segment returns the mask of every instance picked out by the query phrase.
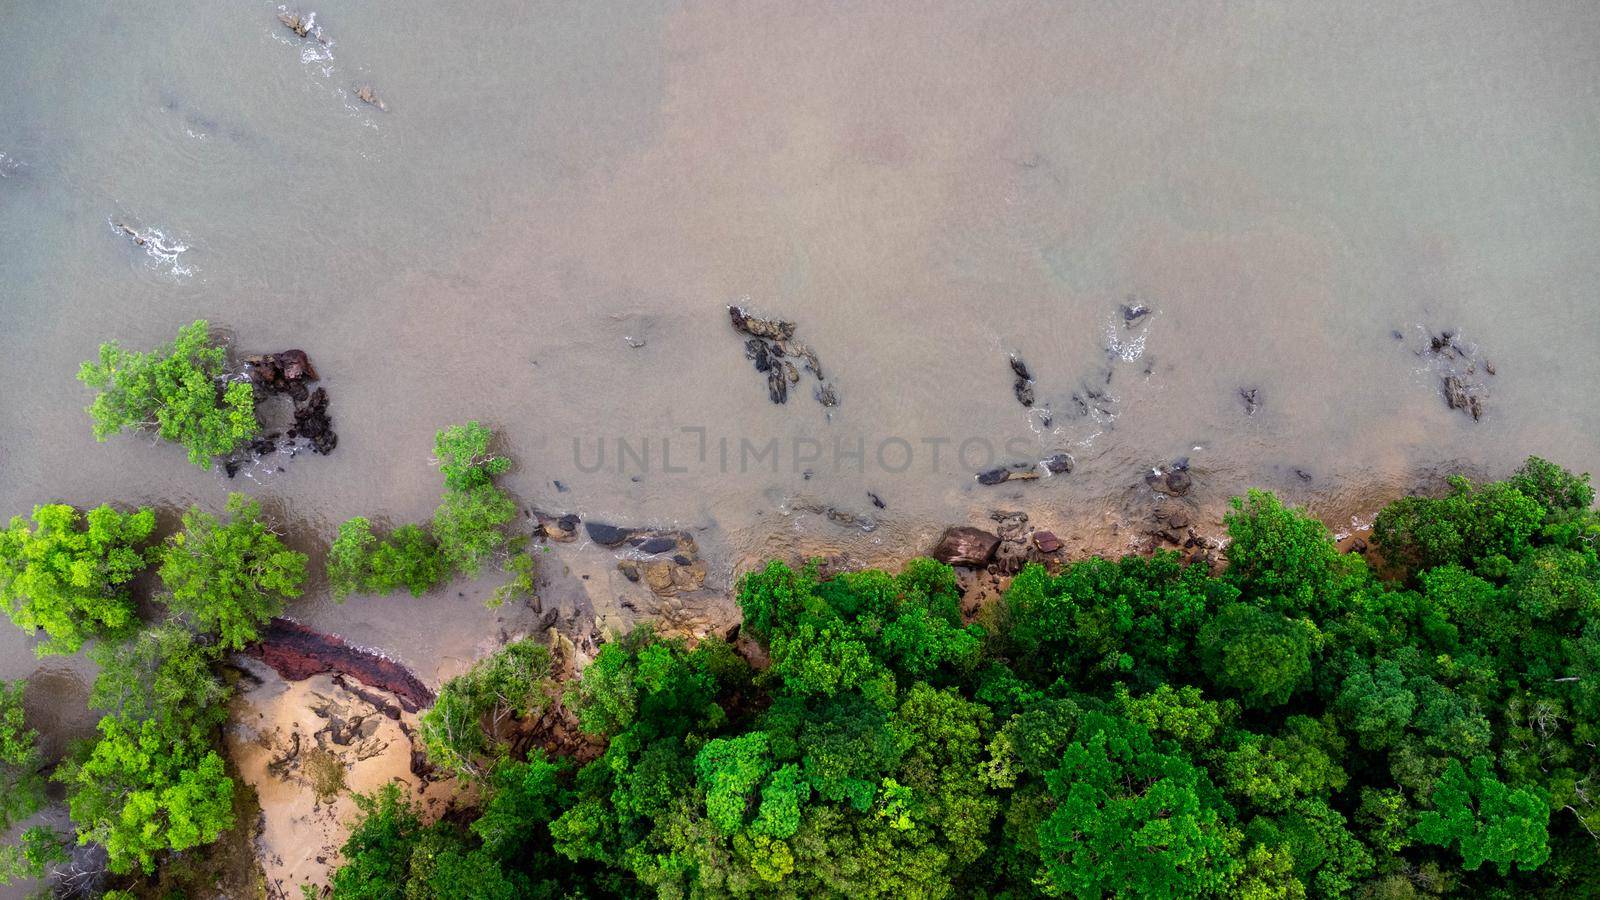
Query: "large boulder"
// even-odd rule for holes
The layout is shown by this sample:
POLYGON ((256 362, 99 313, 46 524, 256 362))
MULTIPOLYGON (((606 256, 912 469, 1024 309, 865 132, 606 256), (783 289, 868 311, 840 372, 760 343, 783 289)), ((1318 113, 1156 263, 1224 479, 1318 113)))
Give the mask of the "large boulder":
POLYGON ((979 567, 986 565, 991 559, 1001 539, 996 534, 974 527, 962 526, 947 528, 930 554, 933 558, 949 565, 979 567))

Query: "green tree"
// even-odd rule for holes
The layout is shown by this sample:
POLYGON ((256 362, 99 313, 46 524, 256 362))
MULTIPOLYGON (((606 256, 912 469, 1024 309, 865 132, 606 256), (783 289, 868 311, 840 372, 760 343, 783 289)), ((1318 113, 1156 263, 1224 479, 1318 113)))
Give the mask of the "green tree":
POLYGON ((43 805, 45 798, 45 780, 42 773, 42 760, 37 745, 37 732, 26 725, 23 701, 25 681, 17 680, 9 682, 0 682, 0 831, 5 831, 38 811, 43 805))
POLYGON ((208 339, 208 322, 198 320, 180 329, 175 341, 150 352, 126 351, 115 340, 101 345, 97 359, 83 363, 77 378, 98 393, 88 411, 93 421, 95 437, 102 441, 127 428, 154 428, 163 439, 184 445, 193 464, 208 467, 212 457, 231 453, 250 440, 259 428, 254 412, 253 387, 245 380, 228 378, 226 349, 208 339))
POLYGON ((421 734, 424 747, 431 761, 464 776, 483 776, 508 749, 499 738, 518 722, 543 713, 552 703, 557 691, 548 649, 528 639, 511 643, 444 684, 434 704, 421 717, 421 734))
POLYGON ((1468 565, 1487 577, 1501 577, 1526 553, 1545 516, 1545 509, 1509 481, 1473 486, 1465 477, 1455 476, 1449 479, 1449 493, 1439 498, 1405 497, 1389 505, 1376 517, 1372 536, 1388 560, 1417 569, 1453 564, 1468 565))
POLYGON ((1202 772, 1182 759, 1156 752, 1146 732, 1130 723, 1093 714, 1087 717, 1079 739, 1065 749, 1059 767, 1050 773, 1047 782, 1059 805, 1039 827, 1038 837, 1043 858, 1042 884, 1048 894, 1081 897, 1180 897, 1219 893, 1231 877, 1230 840, 1223 815, 1202 772))
POLYGON ((66 862, 70 859, 68 839, 54 829, 47 826, 40 825, 26 828, 15 845, 0 845, 0 885, 8 885, 20 880, 43 878, 52 865, 66 862))
POLYGON ((494 434, 489 428, 476 421, 441 429, 436 435, 434 455, 439 465, 448 491, 466 491, 492 483, 493 477, 508 470, 510 466, 510 459, 493 454, 488 450, 494 434))
POLYGON ((1234 498, 1225 521, 1231 540, 1226 550, 1229 562, 1227 576, 1257 597, 1274 598, 1274 605, 1292 616, 1323 607, 1340 557, 1327 527, 1301 510, 1287 507, 1272 493, 1251 489, 1245 498, 1234 498))
POLYGON ((233 824, 233 783, 215 746, 218 729, 225 719, 227 691, 211 671, 211 657, 183 627, 171 622, 144 632, 126 644, 101 646, 95 653, 101 668, 90 697, 91 705, 109 712, 99 721, 99 737, 78 756, 65 761, 53 777, 66 784, 68 804, 80 843, 96 842, 106 847, 112 871, 127 872, 137 865, 147 873, 154 870, 157 853, 187 849, 214 841, 233 824))
POLYGON ((262 520, 259 503, 239 493, 228 496, 226 523, 194 506, 182 516, 183 530, 171 536, 165 545, 159 575, 170 593, 167 603, 174 611, 190 615, 204 629, 217 635, 223 649, 238 649, 256 640, 259 627, 283 610, 284 598, 300 596, 307 558, 304 554, 290 550, 262 520))
POLYGON ((332 879, 332 895, 339 900, 392 900, 406 896, 412 856, 424 829, 417 809, 402 798, 398 784, 390 782, 372 794, 355 794, 353 798, 360 815, 341 849, 342 864, 332 879))
POLYGON ((485 561, 506 546, 508 539, 503 529, 516 517, 516 506, 511 497, 494 485, 485 483, 461 490, 452 490, 446 493, 433 518, 432 529, 443 558, 456 570, 470 577, 477 577, 485 561))
POLYGON ((149 539, 155 524, 154 514, 148 507, 125 515, 103 504, 81 517, 72 506, 57 504, 34 507, 32 530, 20 516, 12 519, 8 528, 0 532, 0 602, 15 624, 24 629, 44 629, 49 639, 37 649, 40 655, 75 652, 91 637, 114 638, 125 635, 138 625, 136 604, 126 585, 146 567, 146 551, 139 546, 149 539))
POLYGON ((1295 692, 1308 683, 1312 669, 1312 654, 1320 646, 1321 635, 1310 621, 1290 619, 1282 615, 1245 604, 1233 604, 1225 608, 1201 631, 1198 641, 1202 666, 1215 683, 1238 692, 1246 706, 1271 707, 1284 704, 1295 692))
POLYGON ((1481 756, 1473 759, 1470 772, 1453 759, 1431 794, 1433 809, 1423 812, 1412 832, 1421 842, 1459 850, 1465 871, 1475 871, 1486 861, 1492 861, 1503 875, 1515 867, 1527 872, 1538 868, 1549 857, 1548 834, 1549 808, 1544 800, 1529 788, 1509 788, 1495 776, 1489 759, 1481 756))
POLYGON ((448 565, 431 535, 422 527, 411 524, 402 525, 386 538, 378 539, 367 518, 355 517, 341 524, 338 535, 330 545, 326 566, 332 594, 336 602, 341 602, 353 593, 386 594, 405 587, 416 598, 441 584, 448 575, 448 565))

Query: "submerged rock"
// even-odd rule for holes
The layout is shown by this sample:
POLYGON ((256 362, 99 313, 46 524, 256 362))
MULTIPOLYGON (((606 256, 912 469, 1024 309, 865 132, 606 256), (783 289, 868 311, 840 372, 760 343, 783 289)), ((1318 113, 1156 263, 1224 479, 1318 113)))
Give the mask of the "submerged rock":
POLYGON ((761 340, 753 338, 746 342, 746 357, 754 361, 756 371, 765 372, 771 369, 770 352, 766 344, 761 340))
POLYGON ((1252 417, 1260 407, 1259 388, 1250 387, 1252 388, 1239 388, 1239 395, 1244 404, 1245 414, 1252 417))
POLYGON ((589 521, 583 523, 589 538, 596 543, 607 547, 620 545, 636 532, 632 529, 624 528, 596 522, 589 521))
POLYGON ((278 12, 277 17, 282 24, 301 37, 306 37, 313 26, 314 13, 312 16, 304 17, 297 13, 288 11, 278 12))
POLYGON ((783 404, 787 402, 788 396, 788 381, 781 367, 771 367, 767 374, 767 383, 770 400, 776 404, 783 404))
POLYGON ((977 473, 975 477, 979 484, 991 486, 1013 481, 1021 481, 1036 480, 1040 478, 1041 474, 1033 463, 1015 463, 1009 466, 998 467, 977 473))
MULTIPOLYGON (((383 112, 388 112, 388 107, 384 100, 376 94, 371 86, 364 85, 357 90, 356 94, 357 98, 367 103, 376 107, 383 112)), ((643 346, 642 343, 638 346, 643 346)))
POLYGON ((1434 333, 1430 331, 1425 345, 1415 353, 1431 361, 1439 373, 1441 390, 1448 408, 1462 411, 1478 421, 1483 414, 1488 391, 1486 378, 1496 375, 1496 366, 1483 358, 1477 346, 1462 339, 1457 331, 1447 329, 1434 333))
POLYGON ((1009 356, 1010 367, 1016 377, 1013 387, 1013 391, 1016 398, 1024 407, 1032 407, 1035 401, 1035 395, 1032 376, 1026 365, 1015 353, 1009 356))
POLYGON ((1145 476, 1146 483, 1159 492, 1179 497, 1186 495, 1192 487, 1192 478, 1189 472, 1189 462, 1187 457, 1181 457, 1167 465, 1155 468, 1145 476))
POLYGON ((995 534, 970 526, 948 527, 929 554, 933 559, 955 566, 981 567, 988 564, 1000 542, 1000 538, 995 534))

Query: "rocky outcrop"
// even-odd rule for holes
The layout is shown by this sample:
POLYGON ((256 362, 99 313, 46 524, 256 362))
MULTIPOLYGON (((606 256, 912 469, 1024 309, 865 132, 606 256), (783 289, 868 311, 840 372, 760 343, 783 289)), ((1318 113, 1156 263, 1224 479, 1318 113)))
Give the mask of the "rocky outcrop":
MULTIPOLYGON (((1420 346, 1414 349, 1416 355, 1428 361, 1438 374, 1441 393, 1449 409, 1458 410, 1468 415, 1475 421, 1483 416, 1489 392, 1488 379, 1496 375, 1496 366, 1484 357, 1476 344, 1464 340, 1456 330, 1447 329, 1436 332, 1428 329, 1420 346)), ((1393 332, 1400 340, 1404 340, 1404 333, 1393 332)))
MULTIPOLYGON (((323 387, 310 388, 310 383, 318 381, 319 376, 306 353, 298 348, 250 357, 245 360, 245 371, 254 389, 258 413, 268 398, 284 395, 293 403, 293 423, 283 432, 274 431, 257 438, 247 448, 248 459, 257 459, 276 451, 283 451, 292 457, 304 448, 318 454, 329 454, 336 448, 338 439, 328 412, 329 398, 323 387)), ((231 478, 246 459, 235 456, 224 465, 231 478)))
POLYGON ((735 331, 749 336, 744 345, 746 358, 752 361, 757 372, 764 374, 769 398, 775 404, 786 404, 792 388, 801 381, 801 368, 813 375, 820 384, 814 391, 815 400, 824 407, 838 406, 839 398, 836 389, 825 381, 819 358, 810 347, 794 339, 795 323, 774 319, 764 319, 748 314, 742 307, 729 306, 730 321, 735 331))
POLYGON ((947 528, 929 554, 934 559, 953 566, 981 567, 988 564, 1000 542, 999 535, 974 527, 960 526, 947 528))
POLYGON ((376 107, 382 112, 388 112, 388 107, 386 103, 374 90, 370 85, 363 85, 356 92, 356 97, 362 101, 376 107))
POLYGON ((297 681, 319 674, 330 672, 356 679, 366 685, 393 694, 408 713, 431 705, 435 696, 416 676, 402 665, 375 652, 352 646, 337 636, 320 632, 288 619, 275 618, 270 621, 259 642, 246 650, 247 654, 264 662, 286 680, 297 681))

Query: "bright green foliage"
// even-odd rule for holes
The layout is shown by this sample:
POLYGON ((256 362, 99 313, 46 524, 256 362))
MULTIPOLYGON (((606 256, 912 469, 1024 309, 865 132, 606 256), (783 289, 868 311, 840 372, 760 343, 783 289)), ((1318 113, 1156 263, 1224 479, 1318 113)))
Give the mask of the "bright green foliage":
POLYGON ((31 826, 23 831, 17 844, 0 846, 0 885, 8 885, 20 880, 43 878, 52 865, 64 863, 70 859, 69 852, 70 844, 64 836, 49 826, 31 826))
POLYGON ((190 615, 202 629, 217 635, 223 649, 239 649, 255 640, 260 626, 283 610, 284 597, 298 597, 305 575, 306 555, 288 549, 262 520, 259 503, 237 492, 228 498, 225 523, 194 506, 182 516, 183 530, 171 536, 164 547, 159 575, 170 593, 167 603, 174 611, 190 615))
POLYGON ((476 577, 485 561, 505 546, 508 539, 503 529, 516 517, 516 505, 509 495, 492 484, 482 484, 464 490, 447 492, 435 513, 432 528, 441 553, 448 564, 469 577, 476 577))
POLYGON ((13 825, 35 813, 44 803, 45 781, 41 773, 42 761, 36 743, 38 734, 26 726, 23 702, 25 681, 0 682, 0 831, 9 830, 13 825))
POLYGON ((398 784, 388 783, 372 795, 356 794, 354 800, 362 815, 341 849, 344 865, 336 872, 332 883, 333 895, 341 900, 389 900, 406 895, 406 884, 410 874, 411 856, 423 828, 418 811, 402 798, 398 784))
POLYGON ((1516 866, 1526 870, 1536 869, 1549 857, 1548 836, 1549 806, 1536 792, 1526 788, 1511 789, 1494 776, 1489 759, 1479 756, 1472 761, 1470 775, 1457 760, 1452 760, 1431 794, 1433 809, 1423 812, 1412 833, 1424 843, 1459 849, 1464 870, 1474 871, 1486 861, 1492 861, 1503 875, 1516 866))
POLYGON ((959 898, 1241 897, 1254 899, 1591 896, 1600 884, 1600 566, 1585 482, 1533 460, 1509 483, 1465 487, 1440 500, 1404 501, 1383 514, 1402 568, 1387 582, 1359 559, 1338 555, 1322 526, 1266 494, 1251 494, 1230 514, 1230 568, 1217 576, 1172 554, 1023 569, 981 628, 963 623, 953 570, 919 559, 897 574, 870 570, 831 576, 772 562, 741 579, 738 600, 767 665, 753 672, 725 642, 662 640, 645 627, 605 644, 542 722, 575 721, 594 743, 575 766, 516 752, 521 689, 451 683, 426 715, 430 755, 478 780, 484 800, 469 825, 427 825, 392 802, 373 801, 337 882, 336 897, 517 896, 959 898))
POLYGON ((126 586, 146 566, 146 551, 138 546, 149 539, 155 524, 154 512, 147 508, 125 515, 104 504, 81 517, 72 506, 56 504, 34 507, 32 530, 20 516, 12 519, 8 528, 0 532, 0 602, 18 628, 44 630, 50 639, 38 648, 39 655, 76 652, 88 638, 114 638, 128 633, 137 626, 136 605, 126 586))
POLYGON ((1230 604, 1199 632, 1198 643, 1201 663, 1207 673, 1217 684, 1238 692, 1245 705, 1268 707, 1281 705, 1310 679, 1312 653, 1320 647, 1321 637, 1314 625, 1305 620, 1292 620, 1280 614, 1244 604, 1230 604))
POLYGON ((731 834, 745 826, 746 806, 753 806, 758 787, 772 769, 766 734, 754 732, 734 738, 718 739, 708 742, 695 757, 696 774, 705 788, 707 817, 724 833, 731 834))
POLYGON ((421 736, 431 762, 462 775, 481 776, 507 749, 498 739, 521 723, 546 711, 556 693, 549 650, 529 639, 513 643, 444 684, 434 705, 421 716, 421 736))
POLYGON ((1490 577, 1500 576, 1530 548, 1530 540, 1538 530, 1547 512, 1536 500, 1523 494, 1511 481, 1474 487, 1465 477, 1457 476, 1450 478, 1450 493, 1440 498, 1407 497, 1395 502, 1380 513, 1374 524, 1373 536, 1386 557, 1394 562, 1423 569, 1450 564, 1469 564, 1490 577))
POLYGON ((1550 511, 1588 511, 1595 500, 1589 474, 1575 475, 1544 459, 1534 455, 1508 481, 1509 485, 1550 511))
POLYGON ((1338 555, 1327 526, 1300 510, 1286 507, 1271 493, 1251 489, 1245 498, 1234 498, 1225 520, 1231 540, 1227 548, 1228 576, 1245 591, 1269 600, 1279 610, 1294 615, 1324 607, 1332 578, 1338 567, 1338 555))
POLYGON ((1045 778, 1058 806, 1039 827, 1039 845, 1044 864, 1042 881, 1047 893, 1055 896, 1187 897, 1221 892, 1227 883, 1231 862, 1223 808, 1202 772, 1180 758, 1157 752, 1146 731, 1128 722, 1091 714, 1080 729, 1079 739, 1064 749, 1060 765, 1045 778))
POLYGON ((112 871, 125 872, 137 865, 150 873, 160 852, 189 849, 215 840, 233 824, 233 785, 221 756, 214 749, 218 728, 225 719, 227 691, 211 671, 211 658, 181 626, 170 623, 142 633, 129 643, 97 647, 96 660, 102 668, 91 695, 91 705, 109 712, 99 722, 100 737, 78 758, 66 761, 54 776, 67 784, 68 801, 80 843, 96 842, 106 847, 112 871))
POLYGON ((77 378, 98 393, 88 411, 93 420, 95 437, 102 441, 127 428, 154 428, 163 439, 185 445, 193 464, 208 467, 212 457, 230 454, 257 433, 253 394, 250 382, 227 377, 226 349, 207 338, 208 322, 200 319, 180 329, 176 341, 149 352, 126 351, 114 341, 100 345, 98 360, 83 363, 77 378))
POLYGON ((488 453, 494 433, 478 422, 442 429, 436 436, 435 455, 445 477, 446 491, 428 526, 406 524, 382 538, 374 534, 370 521, 360 516, 344 522, 329 549, 326 568, 334 600, 341 602, 352 593, 382 594, 405 588, 418 598, 456 574, 477 578, 485 564, 498 557, 508 578, 485 603, 492 608, 513 600, 536 599, 537 559, 523 548, 526 538, 512 536, 510 526, 515 522, 517 507, 512 497, 493 483, 493 477, 509 469, 510 460, 488 453))
POLYGON ((374 535, 369 520, 357 516, 341 524, 337 539, 330 545, 327 561, 327 570, 332 593, 336 602, 341 602, 352 593, 382 594, 405 588, 415 597, 419 597, 440 584, 448 574, 448 566, 431 535, 422 527, 411 524, 403 525, 381 540, 374 535))
POLYGON ((443 429, 437 433, 434 452, 448 491, 464 491, 490 484, 494 476, 509 470, 511 460, 489 453, 489 445, 493 438, 493 431, 475 420, 462 424, 443 429))

